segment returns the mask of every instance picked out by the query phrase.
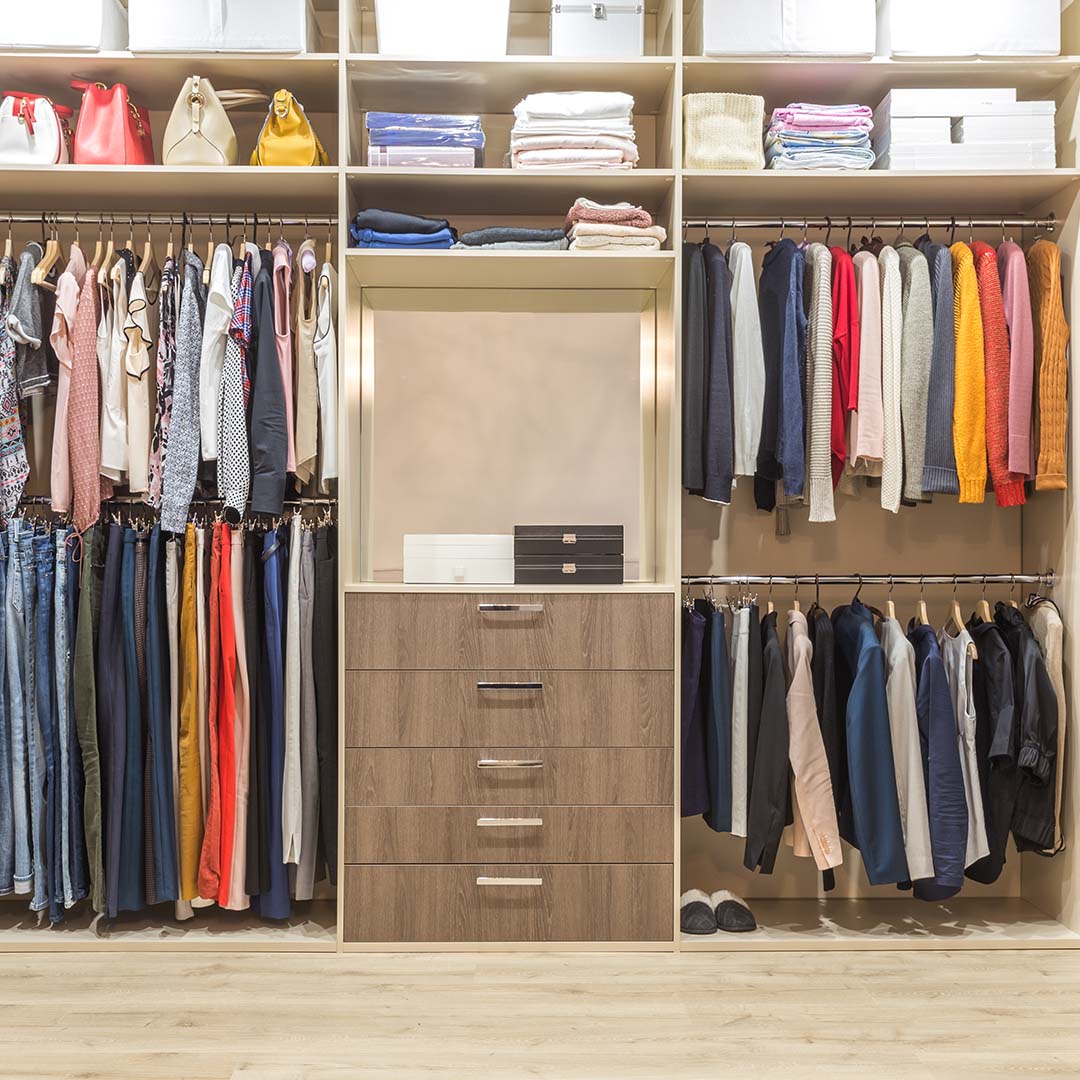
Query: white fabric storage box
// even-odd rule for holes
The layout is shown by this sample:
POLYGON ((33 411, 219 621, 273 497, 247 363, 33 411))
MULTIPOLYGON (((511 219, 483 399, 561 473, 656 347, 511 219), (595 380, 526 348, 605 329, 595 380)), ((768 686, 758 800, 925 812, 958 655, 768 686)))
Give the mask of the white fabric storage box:
POLYGON ((627 0, 614 0, 610 2, 587 2, 583 0, 560 1, 552 4, 551 27, 551 55, 561 57, 616 58, 643 56, 645 51, 645 14, 644 3, 627 0))
POLYGON ((184 0, 180 3, 157 0, 129 0, 130 48, 133 52, 231 51, 296 53, 308 50, 309 35, 315 40, 314 19, 309 0, 184 0))
POLYGON ((51 0, 47 3, 12 0, 11 4, 4 4, 0 24, 0 47, 7 49, 71 51, 122 51, 128 48, 128 26, 127 13, 119 0, 51 0))
POLYGON ((404 539, 403 581, 407 584, 514 584, 514 535, 468 534, 405 534, 404 539))
POLYGON ((1059 55, 1061 48, 1060 0, 949 0, 879 0, 879 52, 884 55, 925 57, 938 56, 949 57, 1059 55))
POLYGON ((481 59, 506 56, 509 27, 510 0, 375 0, 378 52, 383 54, 460 59, 481 59))
POLYGON ((813 55, 871 57, 875 52, 877 32, 875 0, 754 0, 701 0, 702 50, 705 55, 813 55))

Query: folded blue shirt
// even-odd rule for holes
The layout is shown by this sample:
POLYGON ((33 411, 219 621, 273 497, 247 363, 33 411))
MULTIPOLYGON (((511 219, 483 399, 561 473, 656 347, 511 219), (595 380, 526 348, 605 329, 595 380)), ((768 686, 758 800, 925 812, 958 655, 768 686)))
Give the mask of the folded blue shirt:
POLYGON ((485 145, 485 138, 479 115, 429 114, 420 114, 368 112, 365 119, 370 146, 450 146, 483 149, 485 145))
POLYGON ((354 224, 349 228, 355 246, 360 248, 403 249, 450 249, 454 243, 454 237, 451 229, 444 229, 432 234, 378 232, 370 229, 357 229, 354 224))

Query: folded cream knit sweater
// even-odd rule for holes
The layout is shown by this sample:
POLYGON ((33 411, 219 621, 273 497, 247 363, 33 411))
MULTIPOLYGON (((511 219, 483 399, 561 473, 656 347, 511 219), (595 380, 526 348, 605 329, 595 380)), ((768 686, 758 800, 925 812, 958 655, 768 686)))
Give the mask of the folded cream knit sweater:
POLYGON ((699 93, 684 96, 684 166, 689 169, 755 170, 764 168, 763 132, 765 116, 764 97, 729 93, 699 93))

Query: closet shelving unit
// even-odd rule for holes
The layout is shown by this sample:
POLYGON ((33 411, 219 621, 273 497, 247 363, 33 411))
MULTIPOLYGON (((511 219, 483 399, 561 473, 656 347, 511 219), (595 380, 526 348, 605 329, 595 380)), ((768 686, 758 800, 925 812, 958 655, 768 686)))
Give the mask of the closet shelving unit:
MULTIPOLYGON (((459 295, 628 294, 649 314, 654 353, 642 366, 655 391, 645 430, 652 487, 647 500, 651 553, 640 583, 588 589, 485 587, 510 602, 565 593, 669 598, 677 614, 682 574, 923 573, 966 565, 1007 574, 1056 569, 1055 597, 1065 615, 1067 682, 1078 667, 1075 549, 1079 542, 1071 493, 1041 493, 1021 512, 943 503, 893 518, 871 507, 843 506, 836 526, 809 526, 796 515, 791 537, 776 539, 771 519, 754 514, 745 490, 723 511, 681 492, 679 450, 682 221, 687 218, 831 216, 838 230, 848 214, 904 218, 917 231, 922 215, 957 217, 961 237, 967 216, 1056 216, 1065 272, 1067 312, 1080 310, 1075 264, 1080 237, 1080 171, 1075 139, 1076 105, 1080 89, 1080 4, 1068 5, 1062 15, 1064 55, 1053 59, 930 61, 700 57, 691 0, 647 0, 647 56, 630 60, 562 60, 546 55, 550 0, 511 0, 510 56, 492 61, 379 55, 373 0, 315 0, 322 41, 306 56, 13 54, 0 56, 9 83, 72 101, 68 76, 125 82, 150 109, 158 139, 185 75, 204 73, 220 88, 289 86, 303 100, 334 164, 322 169, 214 169, 78 167, 0 170, 2 212, 45 205, 88 212, 133 212, 338 213, 341 484, 340 488, 341 792, 345 793, 347 601, 354 596, 480 593, 469 587, 409 586, 366 573, 364 550, 374 511, 367 500, 365 441, 371 434, 372 307, 386 291, 453 290, 459 295), (1042 171, 824 174, 723 173, 682 168, 682 94, 714 90, 761 93, 769 108, 795 100, 878 102, 892 86, 1016 86, 1023 96, 1056 100, 1060 169, 1042 171), (363 205, 450 216, 460 229, 499 223, 556 225, 578 195, 644 204, 670 233, 664 251, 644 254, 489 252, 396 253, 347 250, 347 221, 363 205), (569 171, 533 176, 498 167, 508 145, 513 106, 530 91, 622 89, 635 95, 642 168, 612 176, 569 171), (415 108, 481 112, 489 139, 488 168, 467 174, 367 168, 363 112, 415 108)), ((669 930, 633 948, 743 950, 1080 947, 1080 872, 1072 846, 1052 861, 1012 856, 1001 883, 944 905, 917 905, 865 886, 855 865, 827 900, 818 897, 816 873, 784 856, 773 878, 753 878, 741 871, 741 845, 680 819, 672 808, 669 930), (750 899, 762 929, 758 934, 679 941, 677 898, 688 887, 730 888, 750 899)), ((345 942, 344 888, 315 920, 283 929, 225 915, 165 929, 148 921, 101 937, 84 922, 51 931, 38 929, 25 911, 0 916, 0 949, 391 950, 449 947, 446 942, 345 942)), ((1075 739, 1070 739, 1066 772, 1065 833, 1080 828, 1080 805, 1068 792, 1079 772, 1075 739)), ((481 946, 507 948, 628 947, 626 942, 512 942, 481 946)), ((253 144, 262 110, 233 113, 242 147, 253 144)), ((823 604, 843 602, 851 590, 822 585, 823 604)), ((932 613, 944 603, 949 586, 926 587, 932 613)), ((672 744, 678 746, 678 678, 674 678, 672 744)), ((344 881, 345 797, 337 807, 344 881)), ((678 630, 673 635, 674 672, 679 672, 678 630)), ((791 596, 776 586, 777 609, 791 596)), ((996 242, 999 231, 977 233, 996 242)))

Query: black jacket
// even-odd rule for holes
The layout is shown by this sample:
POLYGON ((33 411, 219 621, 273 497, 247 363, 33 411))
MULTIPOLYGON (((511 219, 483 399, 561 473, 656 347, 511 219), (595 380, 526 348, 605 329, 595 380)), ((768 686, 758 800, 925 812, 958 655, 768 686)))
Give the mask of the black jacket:
POLYGON ((252 340, 247 359, 252 385, 249 440, 252 465, 251 512, 278 515, 282 513, 286 482, 287 440, 285 398, 275 336, 273 293, 273 254, 263 250, 260 267, 252 267, 255 274, 252 299, 252 340))
POLYGON ((692 609, 683 608, 682 619, 681 738, 681 813, 683 817, 697 816, 709 810, 705 741, 703 682, 707 619, 696 607, 692 609))
POLYGON ((996 882, 1005 864, 1008 838, 1015 807, 1019 775, 1016 767, 1018 731, 1012 656, 998 626, 973 616, 967 625, 979 652, 972 669, 976 717, 976 756, 990 853, 966 869, 965 876, 986 885, 996 882))
POLYGON ((1041 851, 1054 847, 1055 819, 1055 794, 1058 712, 1057 700, 1042 653, 1035 638, 1019 610, 999 602, 995 610, 995 621, 1005 640, 1013 661, 1014 696, 1019 717, 1019 746, 1016 760, 1020 774, 1012 822, 1012 830, 1018 851, 1041 851))
POLYGON ((690 492, 703 492, 705 485, 705 434, 707 407, 708 306, 705 261, 701 246, 694 244, 683 244, 684 260, 683 391, 682 434, 683 456, 682 476, 683 486, 690 492))
POLYGON ((749 870, 761 869, 764 874, 772 873, 788 813, 790 794, 789 769, 789 734, 786 706, 786 679, 784 659, 776 628, 776 612, 766 616, 761 624, 763 687, 759 729, 757 733, 753 787, 749 797, 744 865, 749 870))

